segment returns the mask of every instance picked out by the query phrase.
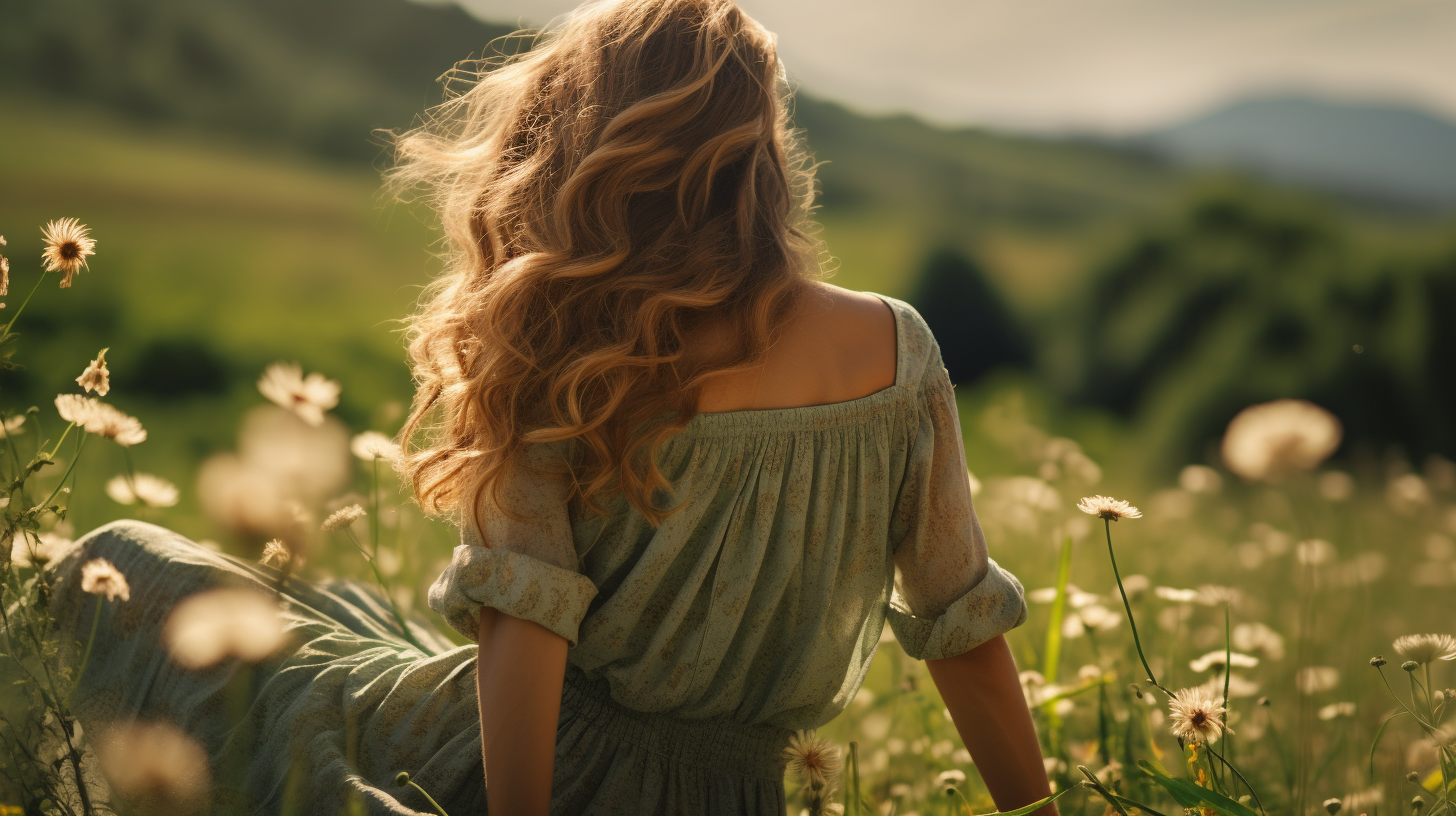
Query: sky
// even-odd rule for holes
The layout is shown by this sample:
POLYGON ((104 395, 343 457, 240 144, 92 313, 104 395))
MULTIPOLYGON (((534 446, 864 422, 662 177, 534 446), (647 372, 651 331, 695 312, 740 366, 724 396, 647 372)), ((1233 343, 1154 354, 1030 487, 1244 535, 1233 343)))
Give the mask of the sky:
MULTIPOLYGON (((908 112, 936 122, 1028 132, 1126 135, 1177 123, 1240 98, 1259 95, 1309 95, 1327 99, 1412 105, 1456 121, 1456 0, 739 0, 740 6, 778 35, 780 54, 801 89, 866 112, 908 112)), ((459 0, 466 8, 491 21, 539 24, 576 6, 571 0, 459 0)))

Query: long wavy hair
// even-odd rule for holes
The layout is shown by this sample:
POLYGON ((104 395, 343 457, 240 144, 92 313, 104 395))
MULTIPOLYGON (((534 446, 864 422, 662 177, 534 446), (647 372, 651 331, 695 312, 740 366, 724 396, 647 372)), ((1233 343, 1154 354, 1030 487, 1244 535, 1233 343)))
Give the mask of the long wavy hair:
POLYGON ((445 245, 445 271, 426 291, 407 328, 417 391, 403 435, 412 444, 400 467, 427 512, 454 512, 480 525, 480 503, 487 491, 498 501, 504 481, 535 444, 564 442, 573 500, 598 513, 618 494, 656 525, 672 511, 658 500, 670 486, 656 465, 659 446, 693 417, 702 387, 711 376, 747 368, 759 361, 817 270, 817 244, 812 235, 813 171, 790 124, 789 95, 772 36, 729 0, 620 0, 588 4, 531 41, 521 54, 458 66, 446 79, 467 82, 427 115, 424 125, 397 138, 392 182, 402 194, 422 190, 438 214, 445 245), (739 342, 733 352, 710 359, 689 353, 688 341, 707 326, 729 326, 739 342))

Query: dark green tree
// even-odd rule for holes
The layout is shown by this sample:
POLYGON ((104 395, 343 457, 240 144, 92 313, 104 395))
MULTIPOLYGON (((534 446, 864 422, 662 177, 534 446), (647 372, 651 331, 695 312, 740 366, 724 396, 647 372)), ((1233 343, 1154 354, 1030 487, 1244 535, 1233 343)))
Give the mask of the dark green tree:
POLYGON ((931 253, 921 268, 911 302, 924 318, 936 337, 952 383, 972 383, 994 369, 1005 367, 1027 368, 1032 364, 1033 354, 1025 332, 1014 313, 977 263, 955 250, 941 247, 931 253))

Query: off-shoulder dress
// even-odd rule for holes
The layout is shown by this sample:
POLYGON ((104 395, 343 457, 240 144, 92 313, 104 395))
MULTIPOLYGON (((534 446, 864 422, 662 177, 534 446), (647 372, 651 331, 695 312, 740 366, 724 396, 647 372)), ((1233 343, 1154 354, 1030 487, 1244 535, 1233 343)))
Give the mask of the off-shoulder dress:
MULTIPOLYGON (((1022 623, 1026 613, 1021 584, 990 559, 972 504, 955 400, 932 333, 911 306, 886 296, 898 329, 895 385, 857 400, 809 407, 700 414, 663 446, 659 462, 681 508, 655 528, 620 499, 604 515, 572 510, 563 478, 535 465, 563 451, 540 445, 505 487, 500 508, 486 500, 483 539, 467 523, 450 565, 429 590, 429 606, 472 640, 482 605, 541 624, 570 642, 557 741, 551 812, 559 814, 784 814, 783 749, 792 730, 819 727, 841 712, 858 691, 887 621, 903 649, 917 659, 958 655, 1022 623)), ((343 813, 351 800, 374 814, 430 813, 429 802, 393 782, 405 769, 452 814, 485 814, 489 769, 482 773, 475 676, 476 649, 417 632, 431 653, 412 648, 370 594, 348 586, 285 585, 291 647, 252 669, 231 663, 196 673, 176 666, 159 645, 161 623, 176 600, 213 585, 276 585, 276 573, 206 550, 165 529, 119 521, 82 538, 59 566, 58 619, 89 631, 95 599, 79 591, 79 564, 95 556, 111 559, 131 579, 132 601, 103 606, 101 630, 75 699, 88 730, 135 717, 170 720, 200 740, 214 761, 214 812, 343 813), (236 675, 250 671, 241 718, 236 675)))

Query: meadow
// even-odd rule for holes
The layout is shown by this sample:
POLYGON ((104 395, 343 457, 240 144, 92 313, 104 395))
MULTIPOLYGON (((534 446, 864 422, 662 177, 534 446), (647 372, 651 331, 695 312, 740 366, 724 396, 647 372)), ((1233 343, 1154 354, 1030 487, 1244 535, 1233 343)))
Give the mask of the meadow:
MULTIPOLYGON (((1229 416, 1263 397, 1213 412, 1219 432, 1187 440, 1139 414, 1073 401, 1030 371, 1001 370, 957 390, 979 515, 995 558, 1025 583, 1031 618, 1009 636, 1024 677, 1064 813, 1234 814, 1435 813, 1449 807, 1452 729, 1439 723, 1450 707, 1453 662, 1434 659, 1404 671, 1395 638, 1456 629, 1456 465, 1436 453, 1408 454, 1390 438, 1352 437, 1331 459, 1299 460, 1252 478, 1231 471, 1219 448, 1229 416), (1226 687, 1230 732, 1194 751, 1174 737, 1168 700, 1147 681, 1148 669, 1170 690, 1226 687), (1132 502, 1143 514, 1109 525, 1077 509, 1078 499, 1099 493, 1132 502), (1107 528, 1116 549, 1121 588, 1108 557, 1107 528), (1205 795, 1162 779, 1191 780, 1205 795)), ((11 321, 43 267, 40 225, 69 216, 89 226, 97 251, 66 291, 48 274, 2 348, 17 367, 0 372, 0 406, 15 424, 6 434, 7 523, 16 560, 7 566, 6 605, 45 594, 25 548, 74 537, 117 517, 150 519, 250 561, 266 557, 265 542, 286 535, 306 558, 304 577, 383 583, 402 615, 431 620, 421 598, 455 542, 454 531, 417 513, 387 468, 349 451, 359 433, 395 434, 411 391, 396 324, 434 268, 428 223, 408 206, 381 202, 370 169, 118 118, 16 94, 0 102, 8 116, 0 134, 0 253, 12 262, 5 320, 11 321), (125 447, 66 427, 53 399, 82 392, 75 380, 104 347, 111 380, 105 402, 141 420, 147 440, 125 447), (303 422, 259 393, 258 380, 274 361, 293 362, 342 386, 320 426, 303 422), (333 512, 358 504, 368 515, 349 526, 368 553, 319 528, 333 512), (177 490, 141 488, 140 473, 158 476, 177 490), (55 450, 54 461, 25 474, 35 452, 55 450)), ((985 139, 972 161, 950 157, 950 138, 887 119, 842 146, 826 134, 821 150, 860 169, 874 162, 876 140, 916 139, 921 165, 825 177, 823 235, 839 285, 912 298, 926 248, 947 244, 986 259, 990 277, 1033 331, 1063 320, 1067 291, 1080 291, 1188 181, 1128 159, 985 139), (958 208, 911 207, 947 163, 990 191, 958 208), (1020 181, 997 184, 973 173, 977 162, 1020 181), (1070 209, 1047 213, 1043 200, 1063 200, 1070 209)), ((850 813, 986 813, 993 809, 924 669, 885 637, 866 684, 843 715, 819 731, 844 757, 830 796, 810 796, 790 777, 792 812, 838 806, 850 813)), ((1395 245, 1408 255, 1445 251, 1442 229, 1372 217, 1349 229, 1364 254, 1395 245)), ((53 802, 8 763, 0 803, 30 812, 75 812, 65 777, 53 802)), ((7 681, 5 738, 13 745, 34 702, 7 681)), ((805 126, 830 135, 834 110, 806 111, 805 126)), ((118 792, 118 812, 154 811, 118 792)), ((1289 453, 1281 436, 1265 443, 1275 460, 1289 453)), ((84 744, 75 750, 90 768, 100 761, 84 744)), ((1276 376, 1265 391, 1299 390, 1276 376)), ((1162 402, 1194 401, 1163 390, 1162 402)))

